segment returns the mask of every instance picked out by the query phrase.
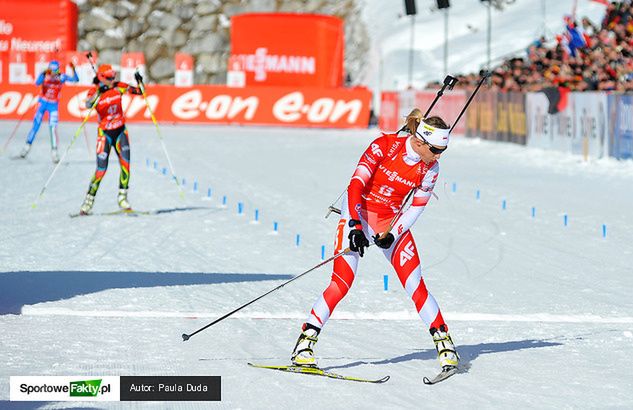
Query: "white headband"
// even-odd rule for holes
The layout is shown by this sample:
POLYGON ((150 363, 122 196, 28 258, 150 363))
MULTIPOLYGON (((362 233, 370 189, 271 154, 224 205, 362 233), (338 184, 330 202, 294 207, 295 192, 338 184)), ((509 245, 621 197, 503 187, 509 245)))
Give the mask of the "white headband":
POLYGON ((427 142, 435 146, 444 147, 448 145, 449 139, 449 135, 450 129, 445 129, 437 128, 427 124, 423 121, 421 121, 420 128, 419 126, 418 131, 427 142))

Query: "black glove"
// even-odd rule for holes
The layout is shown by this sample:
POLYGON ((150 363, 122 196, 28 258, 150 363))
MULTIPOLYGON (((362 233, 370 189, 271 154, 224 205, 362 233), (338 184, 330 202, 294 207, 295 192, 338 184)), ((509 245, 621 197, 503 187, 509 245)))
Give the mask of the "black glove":
POLYGON ((93 84, 95 85, 99 85, 100 82, 98 78, 96 77, 98 76, 95 76, 92 81, 93 84))
POLYGON ((134 73, 134 77, 138 84, 142 84, 143 82, 143 78, 139 71, 137 71, 134 73))
POLYGON ((369 242, 362 230, 356 229, 352 229, 348 235, 349 241, 349 247, 351 251, 358 252, 362 258, 364 254, 364 248, 369 247, 369 242))
POLYGON ((102 94, 106 92, 108 89, 109 91, 109 87, 105 85, 101 85, 100 87, 99 85, 99 93, 102 94))
POLYGON ((395 239, 394 235, 392 233, 388 233, 385 237, 381 239, 379 233, 372 237, 372 238, 375 244, 379 247, 385 249, 389 249, 393 243, 395 239))

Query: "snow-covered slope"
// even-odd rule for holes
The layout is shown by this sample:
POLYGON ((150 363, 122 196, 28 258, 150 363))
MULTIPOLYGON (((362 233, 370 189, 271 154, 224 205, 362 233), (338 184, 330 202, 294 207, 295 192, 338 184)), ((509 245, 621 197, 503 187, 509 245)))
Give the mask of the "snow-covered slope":
MULTIPOLYGON (((314 300, 329 282, 329 266, 313 272, 183 343, 179 335, 198 328, 320 262, 322 244, 331 254, 336 218, 323 219, 326 208, 346 186, 359 155, 376 135, 376 130, 345 131, 231 127, 161 126, 178 175, 185 180, 185 200, 180 199, 176 185, 158 171, 166 165, 153 125, 131 125, 132 169, 130 200, 137 209, 165 211, 156 215, 133 217, 117 216, 67 217, 78 210, 94 167, 94 156, 79 139, 35 210, 30 207, 51 170, 46 139, 40 134, 27 161, 0 158, 0 408, 9 408, 9 375, 222 375, 222 403, 39 403, 15 408, 291 408, 415 409, 448 406, 452 408, 633 408, 629 387, 633 372, 626 358, 633 354, 632 248, 633 166, 608 160, 585 164, 573 158, 509 144, 456 139, 444 156, 434 199, 413 229, 421 252, 426 283, 442 307, 462 357, 463 373, 434 388, 422 385, 422 378, 439 370, 432 341, 386 261, 372 248, 362 260, 357 280, 321 335, 316 350, 324 368, 361 377, 392 376, 385 385, 364 385, 249 368, 246 362, 287 363, 301 324, 314 300), (389 290, 383 291, 384 275, 389 274, 389 290), (563 226, 563 214, 569 214, 569 226, 563 226), (253 223, 255 209, 259 210, 259 223, 253 223), (602 223, 607 225, 607 238, 602 237, 602 223), (194 179, 200 192, 191 192, 194 179), (213 197, 204 199, 210 186, 213 197)), ((96 199, 96 213, 116 209, 117 164, 114 157, 96 199)), ((79 124, 61 124, 62 148, 79 124)), ((0 128, 0 142, 5 142, 15 122, 4 122, 0 128)), ((90 124, 90 145, 95 131, 90 124)), ((11 155, 20 148, 14 141, 11 155)))

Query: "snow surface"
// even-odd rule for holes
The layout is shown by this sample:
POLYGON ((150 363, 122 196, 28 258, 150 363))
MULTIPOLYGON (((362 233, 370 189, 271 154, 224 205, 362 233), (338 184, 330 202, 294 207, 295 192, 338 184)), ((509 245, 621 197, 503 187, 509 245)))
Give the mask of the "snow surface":
MULTIPOLYGON (((0 163, 0 408, 225 408, 238 409, 305 408, 411 409, 416 408, 632 408, 633 309, 631 264, 633 253, 633 163, 604 160, 585 163, 575 157, 507 144, 455 138, 442 160, 436 195, 412 230, 422 253, 424 279, 443 310, 462 358, 462 373, 437 386, 424 386, 421 379, 440 370, 431 339, 383 257, 373 247, 362 260, 354 287, 332 316, 316 347, 323 368, 359 377, 392 377, 385 385, 369 385, 249 368, 245 363, 286 364, 302 323, 315 299, 329 282, 330 266, 316 270, 183 343, 180 334, 192 332, 320 262, 322 244, 331 255, 336 218, 323 219, 327 207, 347 185, 359 156, 378 131, 160 125, 179 178, 185 178, 185 197, 181 200, 175 183, 159 171, 167 165, 153 125, 129 125, 132 153, 131 204, 140 210, 164 210, 158 215, 68 217, 79 208, 94 169, 94 124, 88 125, 89 145, 81 134, 35 209, 30 208, 52 170, 46 130, 41 131, 27 160, 9 159, 19 151, 26 123, 0 163), (10 375, 222 375, 221 403, 9 403, 10 375), (389 274, 389 291, 383 291, 384 274, 389 274), (243 202, 244 214, 238 215, 237 202, 243 202), (569 226, 562 225, 564 213, 569 214, 569 226), (255 209, 259 209, 259 223, 253 223, 255 209), (607 238, 602 238, 602 224, 607 224, 607 238), (191 192, 196 178, 200 193, 191 192)), ((96 198, 95 213, 116 210, 118 163, 114 157, 96 198)), ((63 149, 79 124, 60 124, 63 149)), ((4 143, 15 125, 14 120, 0 123, 0 142, 4 143)))

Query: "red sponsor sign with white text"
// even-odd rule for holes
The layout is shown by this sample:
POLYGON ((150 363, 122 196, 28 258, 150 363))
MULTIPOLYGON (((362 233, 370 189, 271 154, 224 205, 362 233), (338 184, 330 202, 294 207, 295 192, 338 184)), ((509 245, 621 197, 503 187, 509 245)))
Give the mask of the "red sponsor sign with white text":
POLYGON ((341 87, 343 83, 344 29, 341 18, 327 15, 288 13, 248 13, 233 16, 231 20, 231 58, 229 66, 236 60, 240 60, 242 70, 246 72, 246 85, 332 87, 341 87))
MULTIPOLYGON (((364 128, 368 125, 371 94, 366 88, 338 89, 278 87, 262 87, 236 88, 204 85, 187 88, 183 88, 166 85, 152 85, 147 87, 148 101, 159 122, 167 123, 241 124, 339 128, 364 128)), ((36 87, 28 85, 0 85, 0 119, 20 119, 19 107, 39 91, 36 87)), ((89 87, 71 87, 63 90, 59 107, 61 121, 79 121, 88 113, 82 103, 85 99, 89 87)), ((123 106, 128 122, 147 122, 152 120, 142 96, 125 94, 123 100, 123 106)))

